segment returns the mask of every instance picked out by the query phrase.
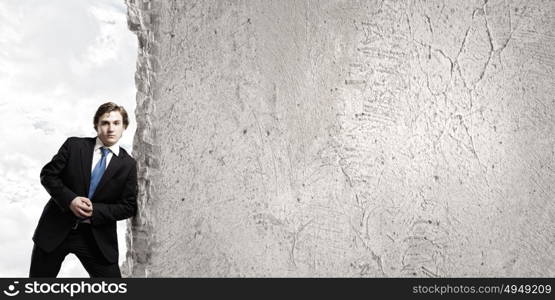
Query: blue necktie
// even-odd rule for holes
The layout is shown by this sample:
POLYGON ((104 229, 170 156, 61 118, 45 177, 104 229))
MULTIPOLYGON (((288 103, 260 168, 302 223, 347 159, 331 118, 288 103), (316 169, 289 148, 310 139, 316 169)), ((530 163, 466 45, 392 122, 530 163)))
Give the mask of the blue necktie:
POLYGON ((101 146, 102 155, 101 159, 99 161, 96 165, 91 175, 90 185, 89 189, 88 198, 91 199, 103 175, 106 168, 106 160, 107 156, 110 151, 108 148, 102 147, 101 146))

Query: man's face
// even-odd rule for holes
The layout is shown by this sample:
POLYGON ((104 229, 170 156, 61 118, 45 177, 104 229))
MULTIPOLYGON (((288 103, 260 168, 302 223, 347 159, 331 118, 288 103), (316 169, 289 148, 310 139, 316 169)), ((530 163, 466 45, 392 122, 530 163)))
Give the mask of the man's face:
POLYGON ((98 120, 97 127, 97 134, 99 138, 105 146, 111 146, 115 144, 121 137, 124 130, 125 130, 123 125, 122 116, 119 111, 114 111, 103 114, 98 120))

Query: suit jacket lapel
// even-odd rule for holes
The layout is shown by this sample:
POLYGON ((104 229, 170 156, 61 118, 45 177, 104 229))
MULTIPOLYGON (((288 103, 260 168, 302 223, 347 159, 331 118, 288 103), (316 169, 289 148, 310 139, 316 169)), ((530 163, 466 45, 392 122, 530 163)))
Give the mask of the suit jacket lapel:
POLYGON ((81 148, 81 157, 83 180, 85 195, 84 193, 85 198, 88 194, 90 185, 92 160, 95 142, 95 138, 90 138, 89 142, 86 147, 81 148))
POLYGON ((121 155, 122 157, 123 153, 120 149, 119 157, 114 154, 113 154, 107 167, 97 187, 93 196, 93 199, 99 193, 105 184, 110 178, 114 176, 115 172, 122 166, 122 160, 121 155))

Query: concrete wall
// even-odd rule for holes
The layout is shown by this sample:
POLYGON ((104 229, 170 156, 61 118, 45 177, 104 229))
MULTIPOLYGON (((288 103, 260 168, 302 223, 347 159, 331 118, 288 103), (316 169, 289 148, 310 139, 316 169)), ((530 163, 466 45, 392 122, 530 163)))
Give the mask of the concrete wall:
POLYGON ((137 66, 137 129, 133 150, 140 167, 140 212, 129 231, 129 252, 124 271, 128 276, 422 276, 555 276, 555 136, 555 52, 555 1, 215 1, 161 1, 127 0, 130 29, 137 34, 140 47, 137 66))

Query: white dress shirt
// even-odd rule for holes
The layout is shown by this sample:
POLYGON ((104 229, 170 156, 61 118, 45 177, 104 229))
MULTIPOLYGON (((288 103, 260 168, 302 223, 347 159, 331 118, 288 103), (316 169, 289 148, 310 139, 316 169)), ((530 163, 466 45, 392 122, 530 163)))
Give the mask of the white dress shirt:
MULTIPOLYGON (((97 137, 93 152, 93 156, 91 170, 91 175, 96 165, 100 160, 102 156, 102 151, 99 149, 102 147, 106 147, 98 137, 97 137)), ((105 168, 107 168, 112 157, 112 155, 114 155, 118 156, 119 154, 120 147, 119 146, 119 141, 113 145, 107 148, 110 150, 107 155, 105 168)), ((87 219, 83 219, 79 222, 87 223, 90 223, 90 218, 85 218, 87 219)))
MULTIPOLYGON (((101 158, 102 154, 100 149, 101 147, 105 147, 101 140, 97 137, 93 152, 93 156, 91 168, 91 175, 96 165, 99 161, 101 158)), ((112 157, 112 155, 114 155, 118 156, 119 154, 120 147, 119 145, 119 141, 113 145, 109 147, 106 148, 110 149, 110 151, 107 155, 106 160, 106 168, 107 168, 112 157)))

